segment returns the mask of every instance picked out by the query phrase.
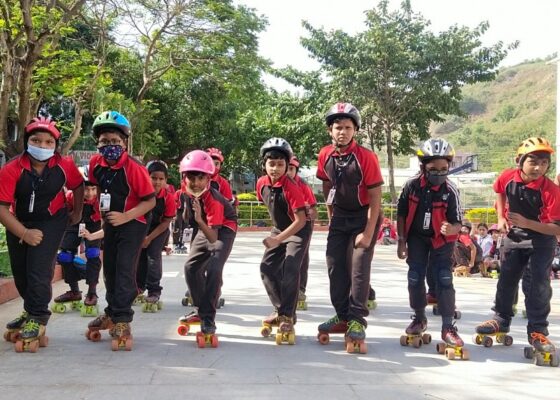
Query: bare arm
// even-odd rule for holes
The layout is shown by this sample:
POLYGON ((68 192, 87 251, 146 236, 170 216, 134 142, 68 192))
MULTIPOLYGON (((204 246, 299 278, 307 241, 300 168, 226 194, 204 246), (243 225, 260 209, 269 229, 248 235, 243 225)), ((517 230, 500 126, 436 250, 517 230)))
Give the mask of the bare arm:
MULTIPOLYGON (((330 181, 323 181, 322 185, 323 193, 323 194, 325 201, 328 199, 329 193, 333 185, 330 181)), ((332 217, 332 205, 326 205, 327 210, 327 214, 329 222, 329 224, 332 217)))
POLYGON ((306 215, 304 210, 299 210, 294 214, 295 220, 284 230, 281 233, 274 237, 269 236, 263 240, 263 244, 268 248, 272 248, 276 247, 285 240, 298 232, 305 226, 306 220, 306 215))
POLYGON ((81 221, 82 217, 82 213, 84 200, 84 185, 82 184, 77 188, 72 191, 73 195, 73 206, 72 211, 69 216, 69 225, 74 225, 81 221))
POLYGON ((24 242, 32 246, 36 246, 41 243, 43 236, 43 232, 38 229, 29 229, 24 226, 14 215, 10 213, 8 205, 0 205, 0 223, 4 225, 10 233, 20 238, 20 243, 24 242))

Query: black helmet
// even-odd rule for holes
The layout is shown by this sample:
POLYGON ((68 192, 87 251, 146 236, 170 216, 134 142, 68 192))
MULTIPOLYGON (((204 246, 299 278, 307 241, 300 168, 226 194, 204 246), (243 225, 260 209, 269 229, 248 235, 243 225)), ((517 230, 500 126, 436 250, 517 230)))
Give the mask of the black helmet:
POLYGON ((431 160, 438 159, 445 159, 450 162, 454 159, 455 152, 452 146, 445 139, 439 138, 430 138, 423 143, 417 151, 417 155, 419 159, 422 163, 427 162, 431 160))
POLYGON ((289 162, 293 155, 292 149, 289 143, 285 139, 281 138, 270 138, 261 146, 260 153, 261 158, 263 158, 267 152, 274 150, 278 151, 284 154, 289 162))
POLYGON ((326 123, 329 128, 333 124, 334 120, 342 118, 349 118, 353 120, 358 130, 360 129, 361 123, 361 118, 360 114, 358 110, 355 106, 350 103, 336 103, 330 108, 325 117, 326 123))

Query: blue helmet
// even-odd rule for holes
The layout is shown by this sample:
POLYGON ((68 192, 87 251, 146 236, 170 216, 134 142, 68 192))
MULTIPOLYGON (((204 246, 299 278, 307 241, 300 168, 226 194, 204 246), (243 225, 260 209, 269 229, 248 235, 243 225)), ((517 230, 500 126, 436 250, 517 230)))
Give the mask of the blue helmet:
POLYGON ((116 111, 106 111, 98 115, 94 121, 93 126, 93 132, 95 137, 99 137, 101 133, 107 130, 115 129, 121 132, 128 137, 130 134, 130 124, 128 120, 123 115, 116 111))

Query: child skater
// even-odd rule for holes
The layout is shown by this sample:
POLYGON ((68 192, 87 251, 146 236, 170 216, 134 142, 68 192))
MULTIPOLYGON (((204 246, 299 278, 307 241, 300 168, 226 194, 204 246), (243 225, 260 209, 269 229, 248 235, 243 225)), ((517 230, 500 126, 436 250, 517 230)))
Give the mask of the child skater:
POLYGON ((137 272, 137 280, 138 292, 142 293, 147 289, 148 293, 143 306, 143 311, 152 312, 157 312, 162 306, 160 299, 162 289, 161 285, 162 271, 162 250, 167 244, 169 237, 169 226, 176 213, 176 205, 173 193, 167 189, 168 169, 166 164, 163 161, 155 160, 148 163, 147 167, 156 196, 156 204, 151 213, 151 217, 147 235, 142 244, 142 250, 140 254, 137 272))
MULTIPOLYGON (((217 305, 222 284, 222 271, 231 251, 237 230, 237 217, 229 200, 224 197, 215 189, 211 187, 210 181, 215 169, 213 161, 209 154, 201 150, 194 150, 187 154, 180 163, 180 170, 187 194, 186 199, 185 212, 189 217, 196 233, 191 241, 191 246, 187 260, 184 267, 187 286, 196 307, 194 311, 180 318, 179 323, 187 328, 182 331, 186 334, 190 325, 200 323, 203 335, 207 337, 213 337, 216 331, 215 319, 217 305)), ((214 338, 213 344, 218 345, 214 338)))
MULTIPOLYGON (((88 167, 82 168, 85 184, 85 188, 82 218, 79 224, 71 226, 66 230, 57 258, 63 269, 64 280, 69 286, 69 291, 55 298, 54 302, 59 304, 54 306, 53 311, 66 311, 65 302, 80 302, 82 298, 82 293, 79 289, 78 281, 85 276, 88 289, 81 312, 81 316, 96 316, 98 298, 96 290, 101 268, 100 250, 101 246, 101 239, 88 240, 89 233, 95 233, 101 230, 101 217, 97 193, 97 187, 88 180, 88 167), (83 238, 84 240, 86 261, 85 274, 75 267, 74 259, 79 250, 83 238)), ((73 203, 74 192, 68 191, 67 198, 69 203, 73 203)))
POLYGON ((53 120, 39 116, 26 126, 24 132, 24 152, 7 163, 0 171, 0 221, 6 228, 8 248, 12 272, 17 289, 24 302, 24 312, 8 324, 4 338, 16 342, 15 349, 18 353, 28 348, 32 352, 47 345, 46 328, 51 312, 47 309, 52 296, 51 283, 57 251, 68 224, 73 225, 79 222, 82 216, 84 188, 82 176, 72 160, 61 156, 57 150, 58 143, 61 135, 53 120), (64 187, 74 191, 74 203, 70 214, 67 208, 64 187))
POLYGON ((141 247, 147 232, 146 215, 156 204, 154 190, 145 167, 127 153, 128 140, 130 132, 130 124, 124 116, 115 111, 108 111, 100 114, 93 122, 93 133, 97 141, 99 153, 91 158, 89 166, 89 180, 99 186, 100 211, 102 212, 104 236, 103 270, 106 289, 107 306, 104 314, 91 321, 88 327, 88 339, 99 340, 99 330, 108 329, 112 338, 112 349, 117 350, 123 346, 129 351, 132 347, 131 323, 133 318, 132 304, 137 295, 136 278, 136 268, 141 247))
POLYGON ((275 343, 279 344, 286 339, 291 344, 295 344, 295 334, 293 326, 295 322, 295 313, 298 295, 301 265, 310 240, 311 224, 306 215, 306 204, 300 187, 287 174, 289 162, 293 155, 291 147, 288 142, 281 138, 271 138, 262 145, 260 153, 266 175, 262 176, 257 182, 257 198, 267 206, 273 225, 270 236, 264 239, 263 243, 266 248, 260 265, 261 277, 275 312, 263 321, 263 328, 261 332, 264 336, 269 336, 271 326, 278 325, 278 332, 275 343))
POLYGON ((441 338, 448 346, 461 347, 465 344, 458 333, 453 321, 455 310, 455 291, 453 285, 452 262, 453 251, 461 225, 461 208, 457 189, 447 178, 450 164, 455 154, 451 145, 445 139, 433 138, 424 142, 417 152, 420 163, 420 173, 409 180, 404 186, 398 201, 397 212, 398 247, 397 252, 399 259, 405 259, 409 267, 408 276, 408 286, 410 305, 414 312, 412 321, 406 329, 406 335, 421 335, 427 328, 427 320, 425 310, 427 303, 425 281, 428 263, 432 268, 436 283, 436 295, 442 319, 441 338))

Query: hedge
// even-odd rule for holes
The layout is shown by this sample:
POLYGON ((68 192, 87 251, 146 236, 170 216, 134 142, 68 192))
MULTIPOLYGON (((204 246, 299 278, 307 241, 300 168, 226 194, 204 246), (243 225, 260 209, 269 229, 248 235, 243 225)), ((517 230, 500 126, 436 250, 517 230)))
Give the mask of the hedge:
POLYGON ((483 222, 489 224, 497 223, 497 216, 495 208, 475 208, 465 211, 465 219, 472 223, 478 223, 483 222))

